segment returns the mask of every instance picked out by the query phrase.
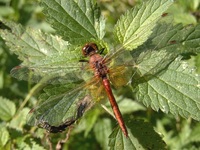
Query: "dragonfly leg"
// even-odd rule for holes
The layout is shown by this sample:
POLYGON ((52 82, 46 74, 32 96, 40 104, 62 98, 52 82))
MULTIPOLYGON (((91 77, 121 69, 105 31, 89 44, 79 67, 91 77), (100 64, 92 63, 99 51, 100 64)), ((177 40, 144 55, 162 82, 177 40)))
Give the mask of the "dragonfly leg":
POLYGON ((106 48, 102 48, 99 52, 99 54, 102 54, 105 49, 106 48))
POLYGON ((89 63, 89 61, 84 59, 80 59, 79 62, 85 62, 89 63))

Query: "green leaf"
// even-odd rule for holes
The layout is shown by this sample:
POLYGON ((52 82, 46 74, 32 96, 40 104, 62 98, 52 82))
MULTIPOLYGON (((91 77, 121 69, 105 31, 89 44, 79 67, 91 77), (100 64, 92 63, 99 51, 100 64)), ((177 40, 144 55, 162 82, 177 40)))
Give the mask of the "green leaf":
POLYGON ((154 131, 153 127, 149 124, 139 120, 132 120, 127 123, 129 135, 128 139, 124 136, 120 128, 118 127, 116 128, 110 136, 109 147, 110 145, 110 150, 119 150, 117 149, 124 150, 135 150, 133 149, 140 150, 152 149, 157 150, 162 150, 166 149, 165 146, 165 144, 159 135, 154 131))
POLYGON ((0 98, 0 104, 1 102, 0 109, 0 119, 5 120, 3 121, 7 121, 11 119, 14 115, 16 111, 16 107, 14 103, 11 101, 5 98, 1 97, 0 98))
POLYGON ((66 141, 68 142, 64 144, 68 146, 66 149, 69 148, 67 149, 74 150, 84 150, 93 149, 91 150, 101 149, 99 145, 93 135, 94 134, 90 134, 86 137, 84 137, 84 135, 80 133, 81 134, 76 134, 70 137, 69 141, 66 141))
POLYGON ((0 6, 0 17, 7 16, 8 16, 14 13, 14 9, 11 7, 0 6))
POLYGON ((136 61, 135 70, 137 74, 136 73, 134 79, 134 84, 140 83, 145 81, 144 80, 144 78, 146 78, 145 80, 151 78, 153 78, 155 74, 159 73, 159 72, 164 70, 166 66, 170 64, 171 62, 177 55, 175 57, 172 52, 170 55, 166 50, 161 50, 159 51, 149 51, 141 53, 138 57, 136 61), (139 77, 136 76, 138 75, 139 77))
MULTIPOLYGON (((125 114, 126 112, 126 114, 138 111, 144 111, 146 110, 145 106, 144 106, 136 101, 134 101, 131 99, 127 98, 123 96, 117 97, 116 95, 115 97, 117 100, 117 102, 121 112, 123 113, 121 114, 125 114)), ((112 107, 110 105, 110 103, 108 107, 112 107)))
POLYGON ((3 70, 0 70, 0 89, 2 89, 4 84, 4 77, 3 79, 4 75, 3 70))
MULTIPOLYGON (((173 14, 174 18, 174 22, 175 24, 180 23, 185 24, 183 25, 193 24, 197 24, 197 20, 195 16, 192 14, 187 12, 187 10, 183 7, 180 6, 180 3, 174 3, 176 4, 172 5, 168 11, 173 14)), ((189 4, 190 6, 193 2, 193 0, 189 1, 183 1, 189 4)), ((188 4, 184 4, 185 7, 186 6, 188 4)), ((198 2, 195 0, 194 0, 194 1, 198 2)), ((179 2, 181 2, 180 0, 179 2)))
POLYGON ((173 2, 173 0, 161 0, 153 1, 155 0, 150 0, 142 4, 141 9, 136 8, 128 11, 119 19, 115 27, 114 32, 120 43, 127 49, 131 50, 136 48, 145 42, 149 36, 152 32, 152 30, 155 26, 157 21, 158 21, 161 16, 168 8, 173 2))
POLYGON ((48 82, 55 83, 60 83, 64 84, 72 81, 76 82, 81 80, 80 71, 81 64, 76 62, 80 61, 81 50, 76 48, 78 46, 72 46, 67 42, 61 39, 60 37, 47 34, 44 33, 39 30, 34 30, 30 28, 25 29, 21 26, 11 22, 5 22, 3 25, 7 27, 0 30, 2 38, 6 41, 7 46, 17 55, 20 57, 18 58, 24 62, 21 65, 14 68, 11 71, 11 75, 21 80, 30 80, 33 82, 39 82, 43 77, 47 78, 48 82), (56 78, 59 76, 61 78, 56 78), (16 43, 17 40, 17 45, 16 43))
POLYGON ((161 132, 164 138, 164 139, 168 146, 168 149, 182 149, 186 150, 193 149, 193 146, 199 149, 200 137, 199 123, 197 122, 194 123, 191 118, 186 120, 179 117, 181 119, 179 123, 180 126, 177 128, 177 126, 173 126, 180 131, 177 132, 177 130, 167 129, 166 126, 170 125, 172 122, 172 120, 168 120, 168 122, 166 117, 164 117, 162 121, 162 123, 159 119, 157 122, 157 130, 161 132))
POLYGON ((131 150, 129 149, 133 150, 136 150, 136 148, 134 144, 129 137, 127 138, 125 137, 121 131, 122 130, 118 127, 119 128, 115 128, 115 129, 112 133, 109 138, 110 138, 109 143, 110 150, 131 150))
POLYGON ((6 127, 1 126, 0 131, 0 148, 3 148, 6 144, 10 138, 9 133, 6 128, 6 127))
POLYGON ((200 31, 200 27, 199 25, 195 26, 192 26, 192 25, 184 27, 180 24, 173 26, 169 24, 171 19, 170 16, 169 17, 165 17, 165 19, 160 20, 155 28, 154 28, 153 32, 147 41, 135 51, 131 52, 132 56, 136 62, 136 71, 139 76, 140 77, 135 76, 134 83, 144 82, 143 78, 147 78, 145 80, 149 79, 154 77, 154 75, 167 69, 166 67, 177 57, 181 54, 185 54, 187 55, 192 53, 196 53, 200 52, 200 47, 199 45, 200 39, 199 35, 200 31), (139 78, 142 77, 142 79, 139 78))
POLYGON ((97 140, 100 144, 101 146, 104 150, 108 149, 108 143, 109 139, 108 138, 112 130, 111 124, 111 120, 106 118, 104 119, 99 119, 96 123, 94 128, 95 136, 97 140))
POLYGON ((32 150, 34 149, 37 150, 35 149, 40 150, 44 150, 46 149, 38 144, 37 143, 37 142, 31 139, 32 140, 30 140, 32 145, 31 148, 32 150))
POLYGON ((200 54, 198 54, 195 58, 195 65, 197 68, 197 72, 200 73, 200 54))
POLYGON ((35 149, 40 150, 45 150, 45 148, 44 148, 37 143, 37 141, 35 141, 31 138, 28 136, 26 135, 21 138, 18 138, 16 142, 18 148, 21 149, 31 150, 35 149))
POLYGON ((91 133, 90 132, 93 128, 98 118, 100 113, 98 109, 96 109, 92 111, 90 113, 90 111, 86 114, 88 115, 83 118, 85 118, 84 121, 86 129, 85 127, 84 137, 85 136, 89 136, 87 135, 91 133))
POLYGON ((9 46, 10 50, 20 57, 18 59, 22 60, 24 65, 37 63, 38 64, 42 63, 41 59, 45 59, 45 57, 54 55, 56 53, 61 53, 71 45, 68 42, 64 41, 59 37, 57 36, 53 36, 49 34, 44 33, 39 30, 37 30, 30 28, 26 28, 26 29, 20 25, 13 22, 2 22, 0 31, 2 38, 6 41, 6 45, 9 46), (18 41, 17 45, 16 41, 18 41), (5 27, 2 26, 4 25, 5 27))
POLYGON ((138 84, 135 90, 136 90, 136 96, 138 100, 143 102, 146 106, 151 106, 154 110, 158 111, 159 109, 166 113, 170 112, 171 113, 175 115, 181 115, 181 116, 186 118, 191 117, 196 120, 200 120, 200 100, 200 76, 195 73, 194 69, 190 68, 186 62, 182 62, 179 57, 173 62, 171 63, 165 71, 159 74, 155 74, 153 78, 145 79, 144 77, 145 82, 141 83, 138 84))
POLYGON ((79 43, 84 42, 91 39, 91 38, 98 39, 102 39, 104 35, 105 21, 102 16, 100 18, 100 11, 94 1, 84 0, 67 0, 69 1, 61 0, 42 0, 42 4, 44 8, 44 14, 49 18, 47 18, 49 23, 51 24, 58 34, 62 36, 63 38, 71 43, 79 43))
POLYGON ((190 135, 188 139, 190 142, 200 142, 200 124, 197 124, 196 126, 192 128, 190 135))
POLYGON ((14 116, 16 117, 12 119, 9 125, 11 128, 14 128, 18 130, 23 130, 23 126, 27 123, 26 122, 27 115, 30 110, 29 108, 24 108, 19 112, 20 113, 16 115, 18 116, 14 116))
MULTIPOLYGON (((200 48, 199 44, 200 40, 200 25, 193 26, 193 25, 184 26, 181 24, 180 24, 173 26, 168 23, 162 22, 160 22, 154 29, 152 35, 151 35, 146 43, 145 42, 146 49, 147 51, 148 47, 155 47, 154 51, 155 50, 159 51, 165 49, 169 54, 172 53, 176 56, 177 54, 186 53, 195 53, 200 52, 200 48), (167 27, 167 31, 166 29, 167 27)), ((144 48, 145 47, 141 47, 140 49, 144 48)))

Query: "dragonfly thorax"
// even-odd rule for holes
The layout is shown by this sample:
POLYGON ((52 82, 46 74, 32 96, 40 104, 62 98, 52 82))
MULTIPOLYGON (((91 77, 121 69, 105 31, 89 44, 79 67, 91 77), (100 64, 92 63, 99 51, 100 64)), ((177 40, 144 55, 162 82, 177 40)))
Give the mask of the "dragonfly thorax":
POLYGON ((108 69, 106 65, 105 65, 103 60, 104 60, 102 56, 98 54, 92 54, 94 55, 90 56, 89 62, 90 66, 93 70, 96 77, 101 78, 106 78, 108 71, 108 69))

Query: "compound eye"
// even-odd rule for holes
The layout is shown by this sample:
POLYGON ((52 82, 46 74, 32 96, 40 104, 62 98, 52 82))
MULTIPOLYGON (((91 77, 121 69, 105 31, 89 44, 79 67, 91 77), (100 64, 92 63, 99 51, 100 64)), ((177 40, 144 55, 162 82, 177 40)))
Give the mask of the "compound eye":
POLYGON ((98 49, 96 44, 94 43, 86 43, 84 47, 82 48, 82 52, 84 56, 88 56, 92 53, 90 52, 95 53, 96 53, 98 49))

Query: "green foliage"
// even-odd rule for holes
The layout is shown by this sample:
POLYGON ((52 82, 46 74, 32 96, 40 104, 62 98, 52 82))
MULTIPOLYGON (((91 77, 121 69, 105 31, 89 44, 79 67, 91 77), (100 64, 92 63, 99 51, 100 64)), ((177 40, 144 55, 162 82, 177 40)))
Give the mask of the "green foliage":
POLYGON ((9 133, 5 127, 3 125, 0 129, 0 137, 1 135, 0 143, 0 147, 2 150, 4 146, 5 146, 9 139, 9 133))
POLYGON ((140 120, 136 120, 129 122, 127 125, 132 127, 128 130, 132 131, 130 135, 130 139, 126 139, 119 128, 116 128, 110 136, 110 141, 109 146, 112 148, 109 148, 115 150, 122 149, 134 149, 139 150, 137 149, 145 150, 146 148, 151 149, 159 150, 162 149, 164 150, 165 148, 165 144, 157 133, 155 133, 151 125, 147 124, 140 120), (153 144, 157 143, 156 144, 156 145, 153 144), (145 136, 145 141, 144 139, 145 136))
POLYGON ((1 106, 0 111, 0 118, 5 121, 7 121, 11 119, 14 115, 16 111, 16 108, 15 104, 11 101, 2 97, 0 97, 1 104, 0 108, 1 106))
POLYGON ((104 17, 100 17, 100 11, 96 4, 92 1, 84 0, 85 1, 81 0, 76 1, 72 0, 67 1, 67 3, 64 1, 51 1, 45 0, 41 2, 44 8, 44 12, 48 17, 48 21, 53 27, 56 31, 56 33, 62 36, 63 38, 71 43, 81 43, 86 41, 92 38, 98 39, 102 39, 104 35, 104 32, 105 22, 103 18, 104 17))
POLYGON ((18 58, 24 62, 21 65, 21 72, 17 72, 17 68, 12 70, 11 73, 13 76, 21 80, 23 79, 27 80, 31 80, 33 82, 40 82, 41 78, 49 76, 50 80, 54 80, 51 82, 63 82, 63 81, 55 79, 56 77, 61 75, 64 76, 68 75, 66 80, 74 81, 79 80, 75 73, 71 73, 74 71, 80 72, 80 65, 73 61, 79 59, 80 54, 77 50, 75 46, 70 46, 69 42, 63 41, 60 37, 46 34, 38 30, 33 30, 29 28, 26 31, 22 26, 12 23, 7 23, 8 28, 13 29, 12 31, 6 30, 2 33, 2 38, 6 41, 11 41, 6 43, 15 54, 19 56, 18 58), (14 44, 17 39, 18 41, 18 45, 14 44), (31 72, 31 76, 27 75, 31 72), (71 76, 72 80, 68 77, 71 76), (69 63, 63 63, 67 61, 69 63))
POLYGON ((160 75, 156 75, 156 78, 153 78, 146 82, 139 84, 135 90, 137 91, 136 94, 137 99, 142 100, 145 105, 149 106, 149 105, 155 110, 161 109, 162 111, 166 113, 170 112, 176 116, 179 115, 186 118, 190 117, 196 120, 199 120, 199 102, 198 102, 200 90, 199 87, 200 80, 199 76, 195 73, 193 69, 189 68, 187 64, 183 62, 181 64, 180 59, 181 58, 177 58, 175 61, 168 66, 168 69, 161 74, 160 75), (178 100, 180 99, 181 101, 178 100))
POLYGON ((167 9, 172 3, 174 1, 156 1, 156 2, 152 0, 145 3, 138 9, 135 8, 125 12, 127 13, 121 17, 118 21, 115 27, 114 32, 116 35, 119 41, 123 46, 123 47, 127 49, 132 50, 136 48, 146 41, 149 36, 152 32, 152 30, 156 24, 156 23, 161 16, 167 9))
MULTIPOLYGON (((0 122, 1 130, 0 149, 54 149, 60 146, 64 149, 111 149, 115 150, 122 149, 200 149, 200 128, 198 123, 200 116, 200 77, 197 73, 200 67, 198 54, 200 50, 199 41, 200 32, 199 19, 197 14, 200 2, 194 0, 188 4, 187 0, 174 2, 170 0, 148 0, 135 7, 128 0, 120 9, 116 9, 123 2, 100 2, 84 0, 41 0, 41 5, 32 1, 26 2, 12 1, 8 7, 9 1, 1 1, 4 6, 0 6, 0 17, 1 21, 0 28, 0 78, 1 101, 0 110, 0 122), (83 71, 88 66, 78 61, 84 59, 81 53, 81 48, 87 42, 95 42, 100 48, 105 48, 105 52, 112 60, 109 66, 116 65, 120 67, 127 64, 128 73, 120 70, 124 80, 127 75, 129 80, 127 88, 122 88, 114 92, 127 127, 129 132, 129 138, 125 137, 119 127, 115 127, 116 123, 108 113, 112 114, 111 108, 109 104, 102 105, 106 112, 96 104, 94 108, 90 109, 97 102, 91 100, 90 92, 98 92, 99 85, 94 78, 89 80, 92 73, 83 71), (64 133, 48 134, 44 130, 26 125, 39 126, 48 129, 53 126, 63 128, 67 120, 73 125, 67 128, 64 133), (11 71, 11 75, 20 80, 28 80, 28 85, 23 81, 17 81, 10 77, 9 70, 11 71), (85 84, 94 86, 89 90, 85 84), (194 22, 196 25, 183 26, 194 22), (153 110, 165 112, 163 113, 152 112, 153 110), (102 9, 106 19, 101 14, 102 9), (42 6, 44 15, 40 11, 42 6), (67 138, 67 142, 60 140, 67 138), (113 34, 117 40, 114 42, 113 34), (126 12, 121 16, 121 11, 126 12), (48 23, 44 22, 45 16, 48 23), (16 60, 16 54, 20 61, 16 60), (11 70, 12 67, 19 65, 11 70)), ((120 81, 120 76, 114 76, 110 81, 120 81)))

